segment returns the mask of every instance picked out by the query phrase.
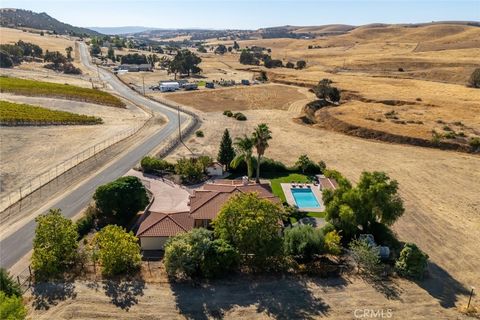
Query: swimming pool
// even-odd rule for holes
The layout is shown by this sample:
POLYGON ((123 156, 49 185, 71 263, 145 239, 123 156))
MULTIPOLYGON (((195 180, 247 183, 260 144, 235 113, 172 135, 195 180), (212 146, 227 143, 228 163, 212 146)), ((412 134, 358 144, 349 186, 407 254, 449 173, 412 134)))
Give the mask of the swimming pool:
POLYGON ((320 206, 318 201, 312 190, 309 188, 290 188, 291 192, 293 196, 298 207, 299 208, 319 208, 320 206))

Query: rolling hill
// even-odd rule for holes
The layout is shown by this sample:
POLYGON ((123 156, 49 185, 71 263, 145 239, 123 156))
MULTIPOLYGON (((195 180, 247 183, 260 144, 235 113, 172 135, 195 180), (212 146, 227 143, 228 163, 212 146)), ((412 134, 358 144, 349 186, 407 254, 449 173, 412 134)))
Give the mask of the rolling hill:
POLYGON ((2 8, 0 11, 0 25, 4 27, 19 28, 29 28, 43 30, 48 30, 58 34, 85 35, 91 36, 94 35, 100 35, 100 33, 86 28, 76 27, 59 21, 53 18, 46 13, 38 13, 28 10, 18 9, 2 8))

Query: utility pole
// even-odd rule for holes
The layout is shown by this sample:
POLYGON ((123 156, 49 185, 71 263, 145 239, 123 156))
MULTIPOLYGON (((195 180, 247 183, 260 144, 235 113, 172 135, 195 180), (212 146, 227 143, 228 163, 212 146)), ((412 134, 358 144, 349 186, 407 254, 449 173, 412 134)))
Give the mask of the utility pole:
POLYGON ((145 86, 144 79, 144 75, 142 75, 142 79, 143 89, 143 96, 145 96, 145 86))
POLYGON ((180 107, 178 104, 177 108, 178 114, 178 125, 179 135, 179 139, 182 143, 181 128, 181 123, 180 118, 181 120, 180 113, 180 107))
POLYGON ((470 295, 467 307, 467 312, 468 312, 470 305, 473 294, 475 288, 472 286, 471 289, 470 295))

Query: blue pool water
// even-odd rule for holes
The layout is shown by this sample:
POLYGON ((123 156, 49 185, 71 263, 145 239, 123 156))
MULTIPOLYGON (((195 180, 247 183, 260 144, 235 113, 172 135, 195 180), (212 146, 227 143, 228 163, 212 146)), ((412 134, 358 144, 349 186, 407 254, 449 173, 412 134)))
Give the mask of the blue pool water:
POLYGON ((320 206, 313 192, 310 188, 292 188, 291 191, 296 203, 299 209, 300 208, 316 208, 320 207, 320 206))

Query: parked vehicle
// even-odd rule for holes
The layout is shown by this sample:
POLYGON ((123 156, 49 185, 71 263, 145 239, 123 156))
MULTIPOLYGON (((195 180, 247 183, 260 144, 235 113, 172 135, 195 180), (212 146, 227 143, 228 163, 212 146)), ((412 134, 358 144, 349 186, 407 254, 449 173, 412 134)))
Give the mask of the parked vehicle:
POLYGON ((150 89, 155 91, 156 90, 160 90, 160 86, 158 85, 153 85, 149 87, 150 89))
POLYGON ((215 86, 213 82, 207 82, 205 85, 206 88, 213 89, 215 88, 215 86))
POLYGON ((194 90, 198 89, 198 85, 194 83, 186 83, 188 84, 184 84, 183 88, 188 91, 189 90, 194 90))
POLYGON ((250 81, 248 80, 241 80, 241 84, 244 85, 250 85, 250 81))
POLYGON ((180 86, 178 82, 162 82, 159 87, 161 92, 172 92, 177 90, 181 87, 180 86))

